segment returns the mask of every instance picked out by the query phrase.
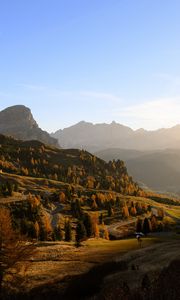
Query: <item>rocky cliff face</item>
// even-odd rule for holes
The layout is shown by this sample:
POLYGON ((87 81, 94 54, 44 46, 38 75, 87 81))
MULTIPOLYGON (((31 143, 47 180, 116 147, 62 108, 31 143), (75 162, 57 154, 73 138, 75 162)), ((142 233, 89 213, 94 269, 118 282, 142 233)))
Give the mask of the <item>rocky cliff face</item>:
POLYGON ((46 131, 44 131, 38 127, 38 125, 34 119, 30 109, 22 105, 18 105, 10 107, 9 107, 4 110, 0 112, 0 133, 4 134, 5 135, 12 136, 15 138, 23 140, 38 140, 44 143, 58 147, 59 147, 58 141, 54 138, 49 135, 46 131))

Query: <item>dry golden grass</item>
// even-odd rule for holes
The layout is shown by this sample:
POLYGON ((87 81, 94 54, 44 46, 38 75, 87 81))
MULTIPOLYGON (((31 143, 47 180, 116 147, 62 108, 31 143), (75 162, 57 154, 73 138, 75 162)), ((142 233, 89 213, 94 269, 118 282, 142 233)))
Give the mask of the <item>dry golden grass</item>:
MULTIPOLYGON (((110 241, 102 239, 90 239, 84 242, 83 243, 82 247, 76 248, 73 243, 59 242, 41 242, 37 244, 37 253, 32 262, 26 273, 26 288, 30 288, 41 285, 46 284, 53 281, 62 280, 67 276, 72 276, 83 273, 87 271, 92 267, 100 263, 112 260, 112 258, 118 257, 123 255, 128 252, 133 250, 137 250, 139 247, 136 238, 124 240, 110 241)), ((143 243, 143 247, 148 247, 153 244, 158 242, 157 238, 146 238, 143 243)))

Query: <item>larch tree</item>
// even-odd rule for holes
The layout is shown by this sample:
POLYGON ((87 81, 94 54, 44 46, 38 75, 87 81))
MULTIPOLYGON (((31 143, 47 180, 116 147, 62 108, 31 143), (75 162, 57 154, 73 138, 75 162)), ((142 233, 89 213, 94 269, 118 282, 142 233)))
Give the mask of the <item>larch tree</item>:
POLYGON ((20 266, 19 262, 23 262, 23 264, 25 264, 27 260, 31 257, 35 250, 35 248, 34 244, 26 239, 21 235, 13 229, 11 215, 10 216, 10 212, 7 208, 1 207, 0 208, 0 295, 2 291, 2 286, 3 280, 5 276, 8 273, 14 280, 14 278, 17 272, 18 273, 20 266))
POLYGON ((34 223, 34 228, 35 234, 37 241, 39 239, 40 229, 38 222, 37 221, 34 223))

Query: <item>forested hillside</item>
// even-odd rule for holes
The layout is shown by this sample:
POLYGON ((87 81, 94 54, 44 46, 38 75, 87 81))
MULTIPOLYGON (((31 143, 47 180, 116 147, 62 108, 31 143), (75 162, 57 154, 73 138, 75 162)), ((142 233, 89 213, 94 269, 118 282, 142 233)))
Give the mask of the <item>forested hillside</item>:
POLYGON ((72 149, 64 150, 49 146, 37 141, 19 141, 12 138, 0 135, 0 167, 2 172, 12 173, 27 176, 51 179, 81 185, 88 188, 105 189, 119 192, 123 194, 136 195, 142 195, 143 191, 139 187, 128 174, 127 170, 123 161, 119 160, 115 161, 106 162, 83 150, 72 149))

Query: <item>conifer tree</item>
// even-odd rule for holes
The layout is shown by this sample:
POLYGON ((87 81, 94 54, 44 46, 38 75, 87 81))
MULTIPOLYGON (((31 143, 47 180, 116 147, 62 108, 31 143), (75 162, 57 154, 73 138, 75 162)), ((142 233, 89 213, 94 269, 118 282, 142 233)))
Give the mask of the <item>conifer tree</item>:
POLYGON ((76 233, 75 237, 76 241, 76 246, 79 247, 81 243, 81 242, 87 238, 87 234, 86 229, 82 221, 78 221, 76 228, 76 233))
POLYGON ((86 229, 87 235, 87 237, 91 237, 93 234, 93 225, 92 220, 89 214, 85 214, 84 217, 83 223, 86 229))
POLYGON ((149 222, 148 218, 145 218, 143 224, 143 232, 146 236, 150 231, 149 222))
POLYGON ((99 224, 102 224, 103 222, 103 214, 101 213, 99 217, 99 224))
POLYGON ((13 186, 11 182, 7 181, 6 185, 7 187, 7 191, 9 196, 12 196, 13 192, 13 186))
POLYGON ((63 238, 62 230, 61 227, 60 223, 58 224, 57 225, 54 229, 54 239, 57 240, 61 241, 63 238))
POLYGON ((70 241, 72 240, 72 230, 71 226, 70 221, 69 219, 66 219, 64 227, 65 235, 65 241, 69 242, 70 241))
POLYGON ((142 232, 142 222, 140 218, 137 219, 136 228, 136 232, 142 232))

